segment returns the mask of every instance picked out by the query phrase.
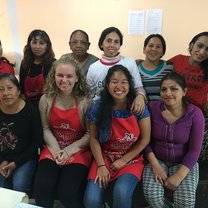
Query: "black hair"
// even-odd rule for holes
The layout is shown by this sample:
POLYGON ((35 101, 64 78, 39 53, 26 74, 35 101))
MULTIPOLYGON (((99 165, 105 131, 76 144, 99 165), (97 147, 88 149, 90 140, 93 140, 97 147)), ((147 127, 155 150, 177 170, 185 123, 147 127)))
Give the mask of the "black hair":
POLYGON ((169 73, 161 80, 160 87, 160 89, 164 81, 168 80, 172 80, 176 82, 182 89, 184 91, 185 91, 186 85, 185 78, 181 75, 175 72, 171 72, 169 73))
POLYGON ((98 42, 98 45, 100 49, 101 50, 103 51, 102 45, 104 40, 105 40, 106 36, 111 33, 114 32, 119 36, 120 40, 120 45, 124 44, 123 43, 123 36, 121 32, 118 28, 114 27, 109 27, 107 28, 102 32, 98 42))
MULTIPOLYGON (((194 45, 196 41, 202 36, 207 36, 208 38, 208 31, 204 31, 206 32, 202 32, 194 36, 191 41, 190 41, 188 50, 191 55, 192 45, 193 43, 194 45)), ((208 81, 208 57, 207 59, 201 62, 200 65, 203 69, 204 77, 204 81, 208 81)))
POLYGON ((145 40, 144 42, 144 46, 145 48, 148 44, 150 40, 150 39, 155 38, 161 39, 160 40, 162 44, 163 52, 163 56, 165 54, 166 50, 166 44, 165 40, 162 35, 158 34, 153 34, 149 35, 145 40))
POLYGON ((85 31, 78 29, 74 31, 73 31, 70 36, 69 41, 70 42, 74 34, 76 34, 78 32, 82 33, 86 38, 86 39, 89 44, 89 36, 88 35, 85 31))
POLYGON ((112 97, 109 92, 108 87, 111 78, 114 73, 118 71, 122 71, 125 75, 127 78, 129 85, 129 91, 127 95, 129 105, 130 103, 130 106, 136 96, 136 93, 134 87, 134 82, 132 77, 128 69, 122 65, 114 65, 113 67, 109 68, 108 72, 106 76, 104 88, 102 92, 101 91, 100 105, 96 115, 96 125, 99 130, 99 139, 102 143, 102 141, 105 141, 109 138, 101 138, 104 136, 103 133, 104 132, 108 129, 108 130, 111 129, 112 118, 112 114, 113 106, 114 102, 112 97))
POLYGON ((46 50, 42 58, 41 64, 47 65, 51 66, 52 64, 55 60, 55 56, 54 52, 52 48, 52 44, 50 39, 48 35, 44 30, 36 29, 30 33, 28 37, 26 46, 24 48, 24 55, 22 63, 25 70, 29 70, 28 69, 33 63, 35 59, 34 55, 31 48, 30 43, 34 37, 35 40, 38 36, 39 37, 47 44, 47 46, 46 50))
POLYGON ((20 85, 18 80, 13 74, 7 73, 2 73, 4 74, 0 74, 0 80, 5 79, 3 78, 8 78, 17 88, 20 92, 20 85))

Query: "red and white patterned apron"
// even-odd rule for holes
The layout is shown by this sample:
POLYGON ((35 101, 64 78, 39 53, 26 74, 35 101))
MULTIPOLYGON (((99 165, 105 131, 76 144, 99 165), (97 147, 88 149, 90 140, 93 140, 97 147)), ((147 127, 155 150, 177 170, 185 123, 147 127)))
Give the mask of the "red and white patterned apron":
MULTIPOLYGON (((60 149, 63 149, 81 138, 86 132, 86 130, 82 127, 80 119, 78 105, 78 101, 76 97, 76 107, 67 110, 63 110, 58 108, 54 106, 55 102, 55 98, 54 98, 50 114, 50 122, 51 130, 56 139, 57 139, 60 149)), ((88 167, 90 167, 92 160, 92 154, 89 148, 88 149, 87 147, 82 150, 76 153, 72 156, 68 160, 65 165, 76 163, 82 164, 88 167)), ((48 146, 44 146, 44 148, 40 156, 40 160, 45 159, 50 159, 54 161, 54 158, 51 153, 47 147, 48 146)))
MULTIPOLYGON (((111 181, 120 176, 124 174, 131 174, 135 175, 140 181, 144 165, 144 161, 143 156, 139 155, 132 160, 127 164, 116 171, 112 171, 110 167, 112 163, 116 160, 120 158, 128 152, 131 148, 134 143, 139 139, 140 131, 137 121, 134 115, 133 115, 128 118, 117 118, 113 117, 112 122, 112 128, 109 141, 101 145, 103 155, 106 166, 110 172, 111 177, 111 181)), ((91 179, 95 179, 97 174, 97 165, 95 161, 96 160, 94 160, 91 167, 88 178, 91 179)))

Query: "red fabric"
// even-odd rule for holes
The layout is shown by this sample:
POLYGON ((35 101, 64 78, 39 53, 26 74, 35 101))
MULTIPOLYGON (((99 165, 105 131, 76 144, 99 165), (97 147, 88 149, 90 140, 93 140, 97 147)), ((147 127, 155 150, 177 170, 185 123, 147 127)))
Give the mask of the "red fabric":
MULTIPOLYGON (((102 149, 102 151, 106 166, 110 172, 111 177, 111 181, 120 176, 124 174, 131 174, 135 175, 140 181, 144 166, 144 162, 143 157, 139 155, 132 160, 127 164, 118 170, 113 172, 110 168, 111 164, 116 160, 120 158, 128 152, 131 148, 137 141, 140 134, 140 130, 138 124, 134 115, 130 116, 132 117, 126 118, 113 118, 112 121, 112 128, 109 141, 104 144, 101 145, 102 149)), ((94 161, 91 167, 88 178, 91 179, 95 179, 95 178, 97 174, 97 165, 95 161, 94 161)))
MULTIPOLYGON (((58 142, 61 149, 63 149, 81 138, 86 132, 84 128, 82 127, 80 119, 78 105, 77 100, 76 103, 76 107, 68 110, 62 110, 54 106, 53 105, 51 110, 50 117, 50 122, 51 130, 56 138, 58 142)), ((92 156, 91 152, 89 148, 86 148, 76 153, 67 161, 65 165, 76 163, 82 164, 88 167, 90 166, 92 160, 92 156)), ((53 160, 55 160, 54 159, 48 148, 45 146, 43 151, 42 151, 40 156, 40 160, 43 159, 47 158, 53 160)))
MULTIPOLYGON (((25 98, 35 104, 38 105, 40 98, 41 97, 43 93, 43 89, 45 82, 43 72, 43 66, 42 68, 42 73, 37 76, 33 77, 27 76, 25 79, 24 86, 25 84, 25 98)), ((30 69, 29 68, 28 75, 30 71, 30 69)))
POLYGON ((204 79, 203 69, 199 66, 193 66, 189 64, 189 56, 179 55, 178 55, 168 60, 173 63, 175 71, 180 74, 185 78, 187 87, 187 91, 186 96, 189 100, 191 102, 201 108, 205 103, 207 99, 208 93, 208 81, 204 81, 203 79, 204 79))
POLYGON ((10 64, 6 63, 6 61, 2 60, 0 62, 0 74, 7 73, 15 75, 15 72, 13 68, 10 64))

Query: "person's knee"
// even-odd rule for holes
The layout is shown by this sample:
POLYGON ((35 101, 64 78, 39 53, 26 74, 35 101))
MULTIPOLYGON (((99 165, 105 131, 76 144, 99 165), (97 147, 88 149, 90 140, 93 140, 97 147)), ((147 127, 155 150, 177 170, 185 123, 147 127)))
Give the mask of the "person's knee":
POLYGON ((156 193, 152 192, 154 191, 148 190, 150 191, 144 191, 144 196, 146 200, 149 204, 153 206, 154 204, 154 207, 158 207, 155 205, 159 204, 162 205, 160 204, 164 204, 164 196, 161 197, 161 196, 156 193))
POLYGON ((27 192, 30 188, 30 184, 29 184, 24 181, 19 181, 21 180, 17 181, 14 181, 13 184, 13 190, 23 192, 27 192))
POLYGON ((86 208, 90 208, 97 207, 97 208, 101 207, 102 202, 101 202, 99 198, 97 197, 92 193, 86 192, 84 196, 83 202, 86 208))
POLYGON ((195 198, 184 197, 176 200, 174 200, 174 203, 175 207, 183 207, 194 208, 195 206, 195 198))

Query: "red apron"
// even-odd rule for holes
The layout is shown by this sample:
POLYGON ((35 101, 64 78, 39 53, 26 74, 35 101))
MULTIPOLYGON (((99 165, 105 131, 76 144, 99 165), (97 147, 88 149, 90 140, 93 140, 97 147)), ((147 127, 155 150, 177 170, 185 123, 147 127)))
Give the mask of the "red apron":
MULTIPOLYGON (((78 101, 76 97, 76 107, 72 108, 73 109, 63 110, 58 108, 54 106, 55 102, 55 98, 54 98, 50 114, 50 122, 51 130, 56 139, 57 139, 60 149, 63 149, 81 138, 86 132, 86 130, 82 127, 80 119, 78 105, 78 101)), ((92 156, 91 152, 89 148, 84 148, 84 149, 76 153, 72 156, 68 160, 65 165, 76 163, 82 164, 88 167, 90 167, 92 160, 92 156)), ((51 153, 47 147, 48 146, 44 146, 44 148, 40 156, 40 160, 43 159, 50 159, 54 161, 54 158, 51 153)))
POLYGON ((24 83, 25 93, 24 93, 26 100, 28 100, 33 103, 33 104, 38 105, 40 98, 41 97, 43 93, 43 89, 45 82, 43 72, 43 65, 42 67, 42 73, 34 77, 30 77, 29 75, 31 68, 28 71, 28 73, 25 79, 24 83))
MULTIPOLYGON (((127 164, 118 170, 116 171, 112 171, 110 167, 112 163, 116 160, 120 158, 128 152, 131 148, 134 143, 138 140, 140 133, 140 129, 138 125, 137 121, 134 115, 133 115, 128 118, 117 118, 113 117, 112 122, 112 128, 109 141, 101 145, 103 156, 106 166, 110 172, 111 177, 111 181, 120 176, 124 174, 131 174, 135 175, 140 181, 144 165, 144 161, 143 156, 139 155, 132 160, 127 164)), ((97 165, 95 161, 96 160, 94 160, 91 167, 88 178, 91 179, 95 179, 97 174, 97 165)))

